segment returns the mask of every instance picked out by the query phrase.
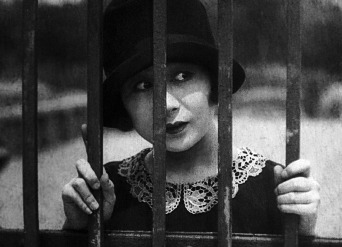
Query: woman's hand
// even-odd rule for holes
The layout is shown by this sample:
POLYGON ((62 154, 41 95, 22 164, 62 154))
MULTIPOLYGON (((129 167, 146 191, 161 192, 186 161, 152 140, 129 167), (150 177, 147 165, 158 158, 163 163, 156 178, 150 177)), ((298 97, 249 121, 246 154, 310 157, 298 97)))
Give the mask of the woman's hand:
POLYGON ((303 235, 314 235, 318 209, 320 202, 320 185, 310 175, 311 166, 309 161, 300 159, 291 163, 285 168, 278 166, 274 167, 275 180, 277 186, 275 189, 275 193, 277 197, 277 201, 279 210, 284 213, 295 214, 300 215, 299 233, 303 235))
POLYGON ((103 197, 103 213, 105 221, 109 219, 113 211, 115 201, 114 184, 109 178, 104 168, 103 170, 103 174, 99 182, 95 173, 88 162, 82 159, 81 159, 76 162, 76 168, 79 175, 71 180, 70 182, 65 185, 62 192, 62 196, 65 214, 67 219, 63 227, 65 229, 84 229, 87 225, 88 219, 88 215, 92 214, 94 210, 98 210, 99 206, 89 188, 96 190, 102 187, 103 197))
MULTIPOLYGON (((98 209, 99 205, 91 192, 90 188, 94 190, 102 188, 103 198, 103 213, 105 222, 111 217, 116 199, 113 182, 109 178, 104 168, 103 170, 103 174, 99 180, 88 162, 83 159, 81 159, 76 162, 76 168, 78 175, 63 187, 62 196, 65 214, 66 216, 66 221, 63 227, 65 229, 81 229, 86 228, 88 220, 88 215, 92 214, 94 210, 98 209)), ((86 125, 82 125, 82 136, 86 147, 87 143, 86 137, 87 133, 87 129, 86 125)))

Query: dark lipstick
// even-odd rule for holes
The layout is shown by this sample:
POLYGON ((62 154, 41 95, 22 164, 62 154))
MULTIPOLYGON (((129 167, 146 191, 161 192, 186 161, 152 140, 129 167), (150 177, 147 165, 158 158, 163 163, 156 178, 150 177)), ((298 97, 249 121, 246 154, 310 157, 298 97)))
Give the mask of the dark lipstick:
POLYGON ((177 134, 184 130, 188 123, 186 122, 177 121, 177 122, 170 124, 172 123, 167 124, 166 127, 166 133, 169 134, 177 134))

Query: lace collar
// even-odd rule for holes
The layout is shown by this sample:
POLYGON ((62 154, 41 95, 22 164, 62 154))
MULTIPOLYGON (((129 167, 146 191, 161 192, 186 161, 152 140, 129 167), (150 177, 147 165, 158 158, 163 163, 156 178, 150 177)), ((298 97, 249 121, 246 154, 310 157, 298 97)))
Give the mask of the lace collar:
MULTIPOLYGON (((177 208, 183 195, 184 204, 187 211, 193 214, 204 213, 210 211, 218 202, 218 180, 217 175, 213 177, 209 177, 201 181, 192 183, 178 184, 166 183, 166 189, 165 193, 166 199, 166 214, 169 214, 177 208)), ((118 170, 118 174, 126 178, 127 182, 131 185, 130 193, 141 202, 147 203, 152 209, 152 196, 153 190, 152 179, 149 173, 147 172, 144 159, 147 153, 151 151, 151 148, 147 148, 135 155, 122 161, 119 166, 118 170)), ((240 149, 239 150, 237 159, 233 161, 232 171, 233 175, 233 192, 232 197, 234 198, 238 192, 239 185, 245 183, 250 175, 254 177, 260 174, 265 166, 266 158, 245 147, 240 149)))

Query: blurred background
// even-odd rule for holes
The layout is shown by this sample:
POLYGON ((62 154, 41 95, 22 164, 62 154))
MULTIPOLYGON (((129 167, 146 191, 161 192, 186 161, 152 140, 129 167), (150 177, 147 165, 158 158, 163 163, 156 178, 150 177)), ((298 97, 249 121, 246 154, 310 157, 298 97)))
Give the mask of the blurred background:
MULTIPOLYGON (((64 221, 61 194, 62 187, 75 175, 74 164, 77 159, 86 157, 80 133, 80 125, 86 121, 86 2, 82 0, 44 0, 39 3, 37 42, 38 46, 39 114, 39 189, 40 229, 60 229, 64 221)), ((303 0, 302 17, 302 82, 301 103, 302 111, 301 156, 312 161, 313 175, 320 183, 322 200, 317 227, 317 235, 325 237, 342 237, 342 179, 342 148, 342 0, 303 0)), ((235 146, 247 146, 277 162, 285 163, 285 109, 286 87, 286 0, 237 0, 234 6, 234 57, 246 68, 247 80, 243 87, 233 98, 233 134, 235 146)), ((22 4, 21 0, 0 0, 0 201, 0 228, 22 228, 22 155, 21 104, 21 73, 22 61, 21 24, 22 4)), ((138 138, 135 132, 125 133, 105 129, 104 140, 104 162, 119 160, 135 153, 150 144, 138 138)), ((202 0, 208 11, 213 30, 215 30, 217 4, 215 0, 202 0)))

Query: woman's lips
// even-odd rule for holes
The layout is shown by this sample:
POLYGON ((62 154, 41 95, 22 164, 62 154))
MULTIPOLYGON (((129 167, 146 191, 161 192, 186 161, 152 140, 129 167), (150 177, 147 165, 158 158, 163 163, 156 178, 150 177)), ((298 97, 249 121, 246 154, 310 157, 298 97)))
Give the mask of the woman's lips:
POLYGON ((184 130, 188 123, 189 122, 179 122, 181 121, 177 122, 170 124, 170 123, 166 125, 166 133, 169 134, 173 134, 171 135, 177 134, 184 130))

